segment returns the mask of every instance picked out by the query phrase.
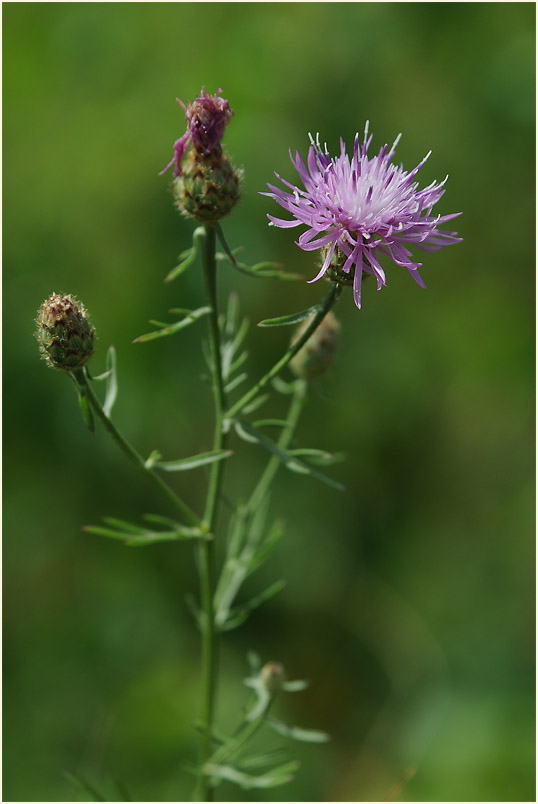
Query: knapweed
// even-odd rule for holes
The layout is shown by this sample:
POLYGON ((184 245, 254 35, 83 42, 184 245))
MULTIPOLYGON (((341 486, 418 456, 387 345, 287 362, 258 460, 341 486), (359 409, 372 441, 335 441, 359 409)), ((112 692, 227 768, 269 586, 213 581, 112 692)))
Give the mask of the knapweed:
POLYGON ((177 101, 185 111, 186 131, 174 144, 174 157, 161 173, 165 172, 175 165, 173 188, 178 208, 186 215, 202 222, 215 221, 229 213, 239 199, 239 192, 241 173, 235 170, 229 158, 222 150, 221 141, 226 126, 233 114, 228 102, 220 96, 222 89, 211 95, 202 88, 200 96, 186 106, 177 98, 177 101))
POLYGON ((54 293, 40 306, 36 320, 37 328, 36 334, 42 355, 50 366, 66 371, 75 371, 85 365, 92 355, 94 350, 95 329, 89 321, 87 312, 82 304, 74 296, 54 293))
MULTIPOLYGON (((323 375, 333 362, 338 343, 340 331, 340 323, 330 310, 318 327, 307 341, 299 350, 290 362, 290 368, 296 376, 306 379, 315 379, 323 375)), ((292 339, 292 344, 299 339, 311 322, 311 317, 300 324, 292 339)))
POLYGON ((305 188, 301 189, 274 174, 289 190, 268 185, 271 192, 265 193, 293 216, 293 220, 283 220, 268 214, 269 221, 277 227, 290 228, 303 224, 308 227, 299 237, 297 245, 305 251, 322 250, 321 267, 313 282, 326 275, 334 281, 352 285, 356 307, 361 307, 361 282, 363 273, 375 275, 378 291, 387 281, 379 259, 381 254, 389 257, 396 265, 404 267, 421 287, 425 287, 417 269, 423 264, 414 260, 408 246, 414 246, 425 251, 436 251, 447 245, 462 241, 455 232, 440 231, 438 227, 462 213, 432 216, 432 208, 445 192, 443 188, 447 179, 439 183, 433 182, 420 191, 415 178, 432 151, 411 171, 407 172, 391 162, 400 134, 390 149, 385 144, 376 156, 369 158, 367 154, 372 138, 369 134, 367 122, 362 146, 356 134, 351 158, 347 155, 345 143, 340 139, 340 156, 330 157, 326 146, 322 149, 318 138, 311 142, 306 165, 297 151, 295 160, 290 152, 290 158, 305 188))

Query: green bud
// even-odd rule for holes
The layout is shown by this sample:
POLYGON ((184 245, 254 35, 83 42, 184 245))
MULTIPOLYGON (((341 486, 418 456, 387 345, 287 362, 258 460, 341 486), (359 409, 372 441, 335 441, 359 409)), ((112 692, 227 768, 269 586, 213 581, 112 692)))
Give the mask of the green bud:
POLYGON ((182 166, 182 173, 174 180, 173 188, 177 206, 183 214, 201 222, 209 222, 216 221, 228 214, 240 198, 241 171, 235 170, 226 155, 220 148, 216 148, 207 155, 191 148, 182 166))
MULTIPOLYGON (((322 375, 332 364, 339 339, 340 325, 334 314, 330 311, 325 317, 319 326, 290 362, 290 367, 297 377, 307 379, 313 379, 322 375)), ((292 340, 292 344, 298 340, 308 327, 311 322, 311 318, 304 321, 297 330, 292 340)))
POLYGON ((67 371, 74 371, 84 366, 93 354, 94 348, 95 329, 90 323, 84 306, 73 296, 53 293, 41 306, 38 312, 36 323, 37 327, 36 335, 42 356, 51 367, 67 371))
POLYGON ((282 686, 286 679, 286 676, 284 668, 280 663, 272 661, 264 665, 260 672, 261 679, 266 688, 270 692, 277 692, 282 686))

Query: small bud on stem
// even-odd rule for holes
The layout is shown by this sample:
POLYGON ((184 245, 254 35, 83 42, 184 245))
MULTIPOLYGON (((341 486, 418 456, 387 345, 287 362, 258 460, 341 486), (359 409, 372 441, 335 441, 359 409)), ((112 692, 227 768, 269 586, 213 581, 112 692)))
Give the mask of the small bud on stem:
POLYGON ((84 366, 93 354, 94 348, 95 329, 90 323, 84 306, 73 296, 53 293, 49 299, 45 300, 38 311, 36 336, 43 357, 51 367, 70 372, 76 371, 84 366))
MULTIPOLYGON (((340 325, 333 313, 329 311, 319 326, 305 344, 297 353, 290 362, 290 367, 297 376, 304 379, 313 379, 321 376, 331 366, 338 343, 340 325)), ((298 328, 293 338, 292 343, 299 339, 311 322, 311 319, 306 319, 298 328)))

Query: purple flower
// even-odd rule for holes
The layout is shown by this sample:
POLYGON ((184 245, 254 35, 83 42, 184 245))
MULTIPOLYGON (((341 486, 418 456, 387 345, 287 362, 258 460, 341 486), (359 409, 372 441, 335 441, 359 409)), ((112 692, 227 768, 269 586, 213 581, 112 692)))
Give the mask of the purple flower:
POLYGON ((326 148, 320 148, 319 136, 314 143, 312 136, 306 167, 298 151, 294 160, 290 149, 290 158, 305 188, 301 189, 275 175, 290 191, 268 185, 271 193, 265 193, 293 216, 293 220, 284 220, 267 215, 272 224, 286 229, 304 224, 307 228, 299 237, 297 245, 305 251, 324 249, 321 270, 311 282, 318 280, 329 270, 333 279, 336 266, 336 280, 352 282, 356 307, 361 307, 361 283, 363 272, 376 276, 378 291, 387 281, 379 260, 380 253, 390 257, 396 265, 405 267, 420 286, 425 287, 417 269, 423 264, 414 260, 407 246, 414 246, 425 251, 436 251, 447 245, 462 241, 455 232, 439 231, 438 226, 462 213, 432 216, 432 208, 445 192, 443 187, 448 177, 441 183, 434 182, 420 191, 414 179, 432 151, 409 173, 391 162, 400 134, 389 151, 385 144, 377 156, 370 158, 366 155, 371 142, 367 121, 362 147, 356 134, 351 160, 347 154, 344 142, 340 139, 341 151, 338 157, 331 158, 326 148))
POLYGON ((170 163, 160 172, 160 176, 176 164, 174 173, 175 177, 181 175, 181 162, 191 142, 199 153, 208 154, 215 149, 219 148, 225 127, 233 115, 233 111, 230 109, 228 101, 218 96, 223 91, 220 87, 214 95, 207 94, 203 86, 200 96, 195 99, 193 103, 188 102, 186 107, 181 100, 175 99, 185 112, 187 127, 186 132, 174 144, 174 156, 170 163))

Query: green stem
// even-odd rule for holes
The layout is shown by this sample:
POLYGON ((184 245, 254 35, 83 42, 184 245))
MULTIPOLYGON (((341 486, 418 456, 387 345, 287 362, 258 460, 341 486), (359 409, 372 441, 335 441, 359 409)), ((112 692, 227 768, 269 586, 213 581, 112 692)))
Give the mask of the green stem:
MULTIPOLYGON (((217 646, 215 636, 214 605, 215 577, 215 547, 214 540, 199 543, 199 567, 201 591, 202 621, 203 720, 205 727, 200 744, 200 772, 196 792, 199 799, 203 801, 211 801, 213 797, 213 789, 202 770, 212 751, 211 735, 213 730, 217 668, 217 646)), ((213 376, 213 387, 215 406, 215 424, 213 450, 225 449, 227 444, 227 435, 223 428, 226 399, 222 374, 221 339, 218 318, 216 263, 215 257, 216 237, 215 227, 206 223, 203 241, 203 262, 207 296, 211 312, 209 319, 209 337, 213 376)), ((204 519, 207 530, 213 534, 216 530, 219 502, 224 472, 223 461, 212 463, 204 519)))
POLYGON ((338 298, 341 292, 341 286, 335 283, 331 283, 331 287, 327 295, 321 304, 320 309, 313 318, 309 326, 298 340, 294 342, 283 356, 247 393, 226 412, 226 419, 233 419, 265 386, 268 382, 282 370, 306 342, 321 323, 338 298))
POLYGON ((244 724, 239 733, 225 744, 216 750, 209 760, 210 764, 218 764, 228 759, 239 750, 249 741, 265 722, 266 718, 276 696, 276 692, 272 692, 269 696, 266 704, 261 713, 253 720, 244 724))
MULTIPOLYGON (((305 380, 299 379, 295 381, 294 392, 286 421, 287 425, 283 429, 276 445, 284 451, 288 448, 297 425, 306 400, 307 384, 305 380)), ((272 455, 246 506, 246 510, 251 513, 255 511, 265 496, 281 464, 280 456, 272 455)))
POLYGON ((89 401, 95 413, 113 439, 128 458, 133 463, 144 473, 180 514, 186 522, 207 532, 202 521, 177 495, 159 475, 152 469, 147 467, 143 458, 129 443, 121 434, 104 411, 100 401, 94 392, 83 368, 76 373, 76 381, 89 401))

